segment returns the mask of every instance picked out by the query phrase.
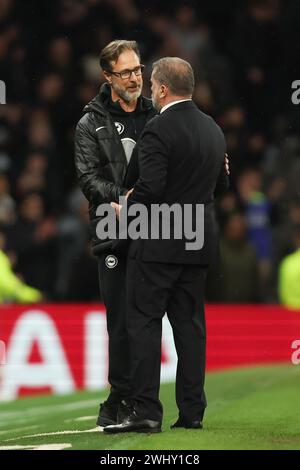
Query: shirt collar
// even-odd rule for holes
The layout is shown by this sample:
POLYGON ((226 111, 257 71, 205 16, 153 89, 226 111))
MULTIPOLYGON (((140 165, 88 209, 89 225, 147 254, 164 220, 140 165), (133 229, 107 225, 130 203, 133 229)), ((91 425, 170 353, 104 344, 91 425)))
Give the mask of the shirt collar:
POLYGON ((187 101, 193 101, 190 99, 182 99, 184 100, 179 100, 171 102, 166 105, 161 109, 160 114, 162 113, 170 107, 176 104, 187 101))

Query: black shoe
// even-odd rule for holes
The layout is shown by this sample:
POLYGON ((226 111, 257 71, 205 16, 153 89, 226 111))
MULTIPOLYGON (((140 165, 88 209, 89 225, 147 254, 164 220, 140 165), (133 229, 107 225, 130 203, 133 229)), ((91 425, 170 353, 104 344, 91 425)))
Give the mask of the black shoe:
POLYGON ((122 400, 118 407, 117 419, 117 423, 115 424, 121 424, 134 410, 134 408, 132 402, 129 400, 122 400))
POLYGON ((202 429, 203 427, 203 425, 201 421, 200 420, 188 421, 181 419, 183 418, 178 418, 178 419, 174 424, 170 426, 171 429, 178 428, 197 429, 202 429))
POLYGON ((114 425, 110 425, 104 428, 104 432, 113 434, 118 433, 134 432, 147 433, 156 433, 161 432, 161 422, 147 419, 143 419, 137 414, 132 405, 122 402, 123 408, 121 408, 121 412, 125 414, 125 418, 121 424, 114 425))
POLYGON ((119 403, 111 403, 108 401, 106 401, 100 405, 99 413, 96 424, 99 426, 104 427, 110 425, 114 425, 118 423, 117 419, 119 403))

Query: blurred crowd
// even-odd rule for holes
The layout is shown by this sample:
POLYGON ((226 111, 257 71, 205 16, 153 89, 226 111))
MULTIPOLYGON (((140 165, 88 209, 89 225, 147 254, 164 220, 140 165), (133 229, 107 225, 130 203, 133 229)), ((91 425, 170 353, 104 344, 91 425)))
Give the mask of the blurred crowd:
POLYGON ((225 132, 231 164, 231 186, 229 192, 216 202, 216 211, 220 229, 220 258, 210 270, 207 285, 207 300, 218 302, 278 302, 278 277, 282 260, 299 248, 300 206, 300 107, 291 103, 292 82, 300 78, 300 4, 299 0, 226 0, 181 1, 135 0, 0 0, 0 79, 6 83, 7 105, 0 105, 0 215, 1 251, 6 254, 13 272, 25 283, 39 290, 46 301, 91 301, 99 299, 96 261, 90 254, 87 203, 77 186, 73 162, 74 130, 84 105, 97 94, 102 80, 98 59, 100 50, 114 38, 137 39, 146 69, 144 80, 144 95, 150 96, 149 79, 152 61, 164 56, 178 56, 192 62, 196 78, 194 99, 200 109, 212 115, 225 132))

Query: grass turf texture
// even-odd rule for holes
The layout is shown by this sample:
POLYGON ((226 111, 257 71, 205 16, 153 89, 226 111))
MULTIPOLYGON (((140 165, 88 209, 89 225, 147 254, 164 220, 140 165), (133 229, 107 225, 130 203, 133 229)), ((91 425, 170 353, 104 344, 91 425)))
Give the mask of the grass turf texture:
POLYGON ((204 430, 169 429, 170 424, 177 419, 177 411, 174 395, 174 384, 161 385, 161 397, 165 412, 163 426, 163 433, 151 435, 134 433, 119 435, 108 435, 98 432, 29 437, 29 435, 70 430, 87 430, 95 428, 95 423, 99 401, 105 398, 106 393, 84 392, 63 396, 48 396, 22 399, 0 405, 0 446, 33 445, 60 443, 71 443, 71 449, 139 450, 242 449, 300 449, 300 367, 285 365, 284 366, 249 368, 207 374, 206 389, 209 404, 206 413, 204 430))

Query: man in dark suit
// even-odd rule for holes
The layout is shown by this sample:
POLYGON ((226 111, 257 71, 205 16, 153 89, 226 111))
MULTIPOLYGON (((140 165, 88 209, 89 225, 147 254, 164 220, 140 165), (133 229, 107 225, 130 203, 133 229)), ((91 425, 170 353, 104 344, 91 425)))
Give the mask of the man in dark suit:
MULTIPOLYGON (((132 398, 130 403, 124 403, 126 418, 121 424, 107 427, 103 430, 108 433, 131 432, 160 432, 163 412, 159 396, 161 349, 162 319, 166 312, 172 326, 178 358, 176 382, 176 399, 179 410, 179 418, 172 427, 201 428, 206 404, 204 389, 205 367, 205 344, 204 287, 207 268, 215 248, 215 232, 213 203, 215 191, 227 185, 224 169, 225 140, 221 130, 212 118, 201 112, 191 100, 194 86, 193 70, 188 62, 173 57, 161 59, 154 64, 151 79, 153 104, 160 113, 144 127, 138 147, 139 178, 127 200, 127 209, 136 204, 142 204, 147 207, 149 214, 156 204, 165 204, 170 210, 174 204, 184 216, 179 223, 175 215, 168 218, 163 215, 158 239, 149 238, 133 240, 129 248, 127 274, 127 322, 131 348, 132 398), (204 243, 197 241, 191 242, 187 226, 193 227, 194 233, 204 233, 204 243), (162 234, 167 223, 170 234, 167 240, 162 234), (182 235, 179 240, 175 232, 181 229, 182 235)), ((149 224, 157 226, 159 219, 149 216, 149 224)), ((121 207, 113 202, 113 206, 119 216, 121 207)))

